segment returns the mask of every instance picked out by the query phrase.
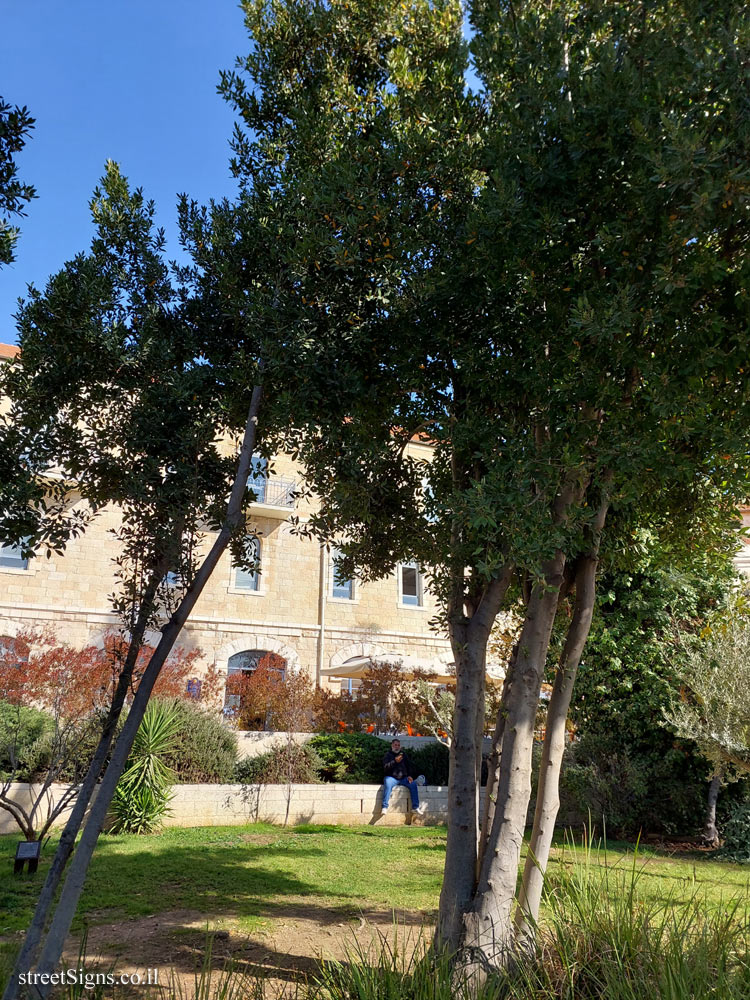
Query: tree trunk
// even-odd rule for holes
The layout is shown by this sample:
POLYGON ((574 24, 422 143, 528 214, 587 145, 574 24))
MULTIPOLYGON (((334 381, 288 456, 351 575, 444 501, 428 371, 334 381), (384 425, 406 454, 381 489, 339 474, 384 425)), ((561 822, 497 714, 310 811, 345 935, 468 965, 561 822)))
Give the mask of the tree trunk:
POLYGON ((521 849, 531 790, 531 760, 535 721, 549 643, 556 612, 559 591, 563 582, 564 554, 560 550, 545 568, 544 581, 535 585, 532 591, 523 628, 514 654, 513 679, 506 708, 494 817, 473 907, 465 916, 462 946, 467 954, 467 964, 481 969, 504 964, 512 946, 511 912, 515 895, 521 849))
POLYGON ((491 582, 470 622, 451 625, 451 636, 456 666, 456 693, 453 734, 450 750, 448 802, 448 825, 444 879, 441 892, 436 942, 439 948, 455 952, 460 942, 464 914, 471 904, 475 888, 475 875, 478 841, 478 791, 481 773, 481 740, 483 727, 486 648, 490 632, 512 577, 512 567, 506 567, 501 577, 491 582))
POLYGON ((534 932, 538 917, 542 891, 559 805, 559 781, 565 746, 565 728, 577 670, 590 629, 594 610, 599 546, 609 500, 605 498, 597 513, 593 526, 593 539, 589 551, 579 558, 575 576, 575 603, 574 612, 556 674, 548 711, 532 833, 515 915, 516 943, 526 947, 534 938, 534 932))
POLYGON ((723 779, 723 774, 721 769, 712 775, 708 793, 706 818, 702 835, 702 840, 706 846, 717 848, 719 845, 719 833, 716 824, 716 810, 717 802, 723 779))
POLYGON ((34 961, 53 901, 65 867, 72 853, 79 830, 111 746, 112 741, 131 683, 132 675, 148 622, 150 606, 163 573, 157 569, 147 587, 137 618, 126 657, 101 734, 99 742, 59 841, 57 849, 38 899, 30 925, 3 994, 3 1000, 16 1000, 18 993, 18 974, 30 969, 34 961))
POLYGON ((476 883, 478 884, 487 844, 494 819, 496 799, 496 790, 499 778, 500 757, 507 706, 509 701, 513 675, 512 665, 515 661, 515 650, 505 675, 501 700, 492 737, 491 751, 488 761, 488 770, 487 785, 485 791, 485 807, 481 824, 479 850, 477 861, 476 883))
MULTIPOLYGON (((116 745, 68 872, 45 942, 37 969, 38 973, 51 973, 59 964, 65 941, 79 901, 92 855, 118 782, 125 765, 155 682, 187 619, 229 542, 240 521, 244 496, 256 440, 257 419, 262 393, 261 386, 256 386, 253 391, 235 478, 231 492, 224 524, 175 613, 163 629, 161 638, 142 677, 127 719, 116 745)), ((43 998, 49 994, 50 986, 42 986, 36 990, 43 998)))

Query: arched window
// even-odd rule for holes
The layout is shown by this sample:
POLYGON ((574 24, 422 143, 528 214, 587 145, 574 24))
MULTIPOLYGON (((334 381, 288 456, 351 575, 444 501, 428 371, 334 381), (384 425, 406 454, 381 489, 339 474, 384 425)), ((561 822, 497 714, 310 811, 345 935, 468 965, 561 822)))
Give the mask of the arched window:
POLYGON ((266 682, 270 681, 273 686, 285 680, 286 664, 284 658, 270 651, 259 649, 251 649, 236 653, 229 659, 227 667, 227 681, 224 706, 224 714, 237 720, 241 729, 268 729, 269 715, 267 697, 268 691, 266 682), (265 668, 268 673, 254 676, 261 668, 265 668))

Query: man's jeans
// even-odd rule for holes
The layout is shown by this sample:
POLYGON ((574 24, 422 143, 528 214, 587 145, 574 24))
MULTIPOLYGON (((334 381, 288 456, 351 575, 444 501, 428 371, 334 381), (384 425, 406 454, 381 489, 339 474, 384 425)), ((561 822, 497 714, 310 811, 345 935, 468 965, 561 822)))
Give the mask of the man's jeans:
POLYGON ((418 786, 416 781, 409 782, 407 778, 397 779, 391 776, 384 777, 384 791, 382 805, 383 810, 388 807, 389 802, 393 788, 398 785, 402 785, 408 788, 411 796, 412 808, 416 810, 419 806, 418 786))

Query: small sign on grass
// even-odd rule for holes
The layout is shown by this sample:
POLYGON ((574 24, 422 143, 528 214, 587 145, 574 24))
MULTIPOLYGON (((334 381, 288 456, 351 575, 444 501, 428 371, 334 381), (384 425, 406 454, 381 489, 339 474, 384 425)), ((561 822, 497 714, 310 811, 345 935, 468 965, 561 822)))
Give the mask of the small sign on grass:
POLYGON ((25 864, 28 862, 28 870, 31 875, 37 871, 42 846, 40 841, 27 841, 18 843, 14 863, 14 874, 18 874, 22 872, 25 864))

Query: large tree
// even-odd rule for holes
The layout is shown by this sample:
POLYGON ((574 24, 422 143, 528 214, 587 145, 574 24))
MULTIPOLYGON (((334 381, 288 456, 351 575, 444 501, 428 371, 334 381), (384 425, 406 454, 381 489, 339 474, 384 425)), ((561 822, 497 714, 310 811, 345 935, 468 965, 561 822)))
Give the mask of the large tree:
MULTIPOLYGON (((191 265, 177 270, 165 259, 163 234, 154 226, 154 206, 130 186, 113 163, 91 202, 95 233, 90 250, 75 257, 40 290, 32 289, 18 313, 21 354, 2 370, 2 389, 11 405, 0 426, 4 474, 0 494, 0 536, 22 543, 30 557, 61 550, 107 508, 116 507, 120 519, 115 533, 120 546, 112 605, 120 620, 119 672, 99 743, 64 831, 5 995, 15 996, 18 971, 30 967, 43 935, 51 905, 109 749, 128 691, 138 683, 128 716, 109 759, 47 934, 38 969, 56 967, 107 809, 152 690, 186 620, 223 552, 231 547, 237 564, 252 566, 252 527, 246 516, 254 495, 248 484, 253 455, 260 441, 261 368, 273 362, 264 349, 277 344, 272 282, 267 281, 268 248, 275 252, 276 232, 269 238, 258 225, 239 248, 227 205, 216 205, 204 210, 184 200, 181 205, 182 236, 192 255, 191 265), (245 282, 257 275, 257 288, 239 298, 228 295, 236 269, 244 263, 245 282), (159 635, 144 671, 138 671, 139 654, 152 631, 159 635)), ((264 424, 267 449, 278 410, 270 395, 264 424)))
POLYGON ((686 532, 712 500, 727 521, 745 478, 747 381, 739 369, 747 353, 748 23, 734 3, 480 3, 470 4, 473 64, 481 90, 467 94, 461 11, 456 3, 257 3, 244 5, 255 47, 224 87, 240 112, 237 168, 251 183, 261 174, 299 208, 299 239, 290 262, 297 279, 284 298, 318 353, 317 388, 305 400, 337 399, 325 414, 299 400, 295 443, 324 506, 309 528, 338 542, 347 559, 342 571, 378 577, 413 557, 429 567, 453 646, 457 675, 447 855, 437 940, 480 964, 502 962, 528 935, 536 917, 555 815, 564 723, 594 606, 598 559, 609 516, 632 531, 660 509, 686 532), (526 610, 498 715, 489 807, 480 831, 478 785, 486 646, 493 620, 509 595, 520 595, 526 610), (534 720, 558 606, 575 600, 555 676, 532 842, 514 923, 517 874, 529 797, 534 720), (409 456, 407 444, 418 433, 432 440, 434 460, 425 466, 409 456))

